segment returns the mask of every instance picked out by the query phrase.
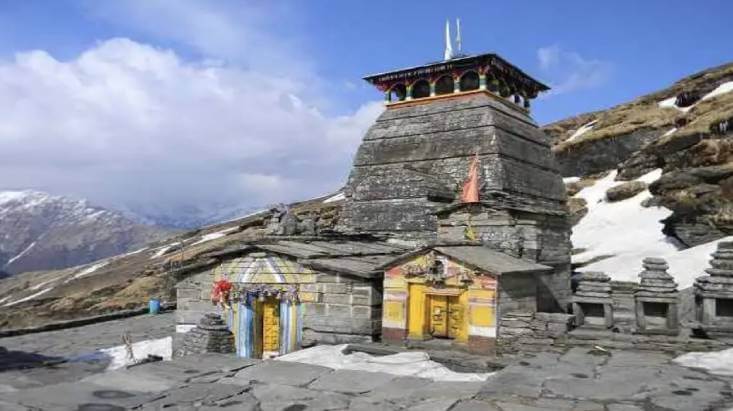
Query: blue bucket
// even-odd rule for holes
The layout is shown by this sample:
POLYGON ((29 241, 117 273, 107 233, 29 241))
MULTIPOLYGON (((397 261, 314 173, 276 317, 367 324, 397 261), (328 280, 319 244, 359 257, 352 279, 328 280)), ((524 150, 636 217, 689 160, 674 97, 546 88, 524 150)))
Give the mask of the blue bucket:
POLYGON ((149 300, 149 314, 153 314, 153 315, 161 313, 160 312, 161 304, 159 299, 154 298, 149 300))

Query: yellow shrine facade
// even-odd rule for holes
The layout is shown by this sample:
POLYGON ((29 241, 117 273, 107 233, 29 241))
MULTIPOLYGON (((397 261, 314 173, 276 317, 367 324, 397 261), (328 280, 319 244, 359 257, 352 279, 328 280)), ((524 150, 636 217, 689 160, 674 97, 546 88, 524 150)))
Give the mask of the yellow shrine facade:
POLYGON ((476 353, 489 354, 494 352, 496 339, 499 333, 498 320, 502 314, 512 311, 532 312, 536 310, 537 275, 549 271, 550 267, 514 258, 505 254, 477 245, 448 245, 428 247, 406 254, 385 265, 382 329, 383 341, 400 344, 409 341, 444 340, 456 348, 460 348, 476 353))

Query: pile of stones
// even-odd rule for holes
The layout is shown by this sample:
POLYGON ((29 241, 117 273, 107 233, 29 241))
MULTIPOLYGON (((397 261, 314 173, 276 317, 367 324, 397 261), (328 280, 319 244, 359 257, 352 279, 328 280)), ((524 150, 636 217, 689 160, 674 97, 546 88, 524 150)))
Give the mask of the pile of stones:
POLYGON ((585 325, 599 325, 586 323, 587 312, 585 312, 590 305, 601 305, 603 309, 604 325, 607 329, 613 327, 613 311, 612 288, 610 282, 610 277, 601 272, 584 272, 580 276, 577 290, 573 296, 573 312, 576 317, 576 323, 579 327, 585 325))
POLYGON ((644 303, 666 304, 667 322, 665 328, 669 330, 678 330, 677 311, 678 295, 677 285, 674 281, 672 276, 667 273, 668 265, 664 259, 648 257, 643 260, 643 266, 644 270, 639 274, 640 280, 640 284, 635 293, 637 325, 640 331, 645 331, 647 327, 646 317, 644 307, 644 303))
POLYGON ((182 356, 191 354, 208 353, 236 353, 234 336, 227 326, 218 314, 210 313, 205 315, 200 321, 198 325, 186 334, 181 348, 177 351, 177 356, 182 356))

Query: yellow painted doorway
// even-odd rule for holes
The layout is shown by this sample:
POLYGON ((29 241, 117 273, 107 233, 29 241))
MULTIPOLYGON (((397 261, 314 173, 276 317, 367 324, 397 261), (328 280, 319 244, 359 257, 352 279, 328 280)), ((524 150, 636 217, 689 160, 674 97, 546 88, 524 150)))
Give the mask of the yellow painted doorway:
POLYGON ((279 301, 275 298, 271 297, 257 303, 257 307, 259 323, 256 332, 260 337, 256 349, 259 358, 271 358, 279 355, 280 331, 280 308, 279 301))

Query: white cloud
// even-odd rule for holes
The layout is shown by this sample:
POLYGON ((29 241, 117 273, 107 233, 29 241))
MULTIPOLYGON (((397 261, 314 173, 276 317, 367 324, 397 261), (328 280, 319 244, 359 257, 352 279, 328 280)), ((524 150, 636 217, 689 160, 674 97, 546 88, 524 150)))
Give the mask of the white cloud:
POLYGON ((598 87, 606 83, 609 79, 613 68, 610 63, 595 59, 588 59, 575 52, 563 50, 558 44, 538 49, 537 54, 540 69, 546 77, 550 79, 551 90, 548 95, 554 95, 598 87))
POLYGON ((336 118, 324 115, 313 103, 324 96, 312 95, 300 76, 232 65, 205 59, 186 61, 175 52, 119 37, 98 43, 75 58, 62 62, 43 50, 18 53, 12 61, 0 62, 0 169, 0 189, 7 187, 35 188, 86 197, 105 205, 122 205, 132 208, 153 206, 161 211, 235 203, 252 206, 307 197, 338 188, 345 179, 353 154, 365 130, 382 110, 380 102, 368 103, 352 114, 336 118))

